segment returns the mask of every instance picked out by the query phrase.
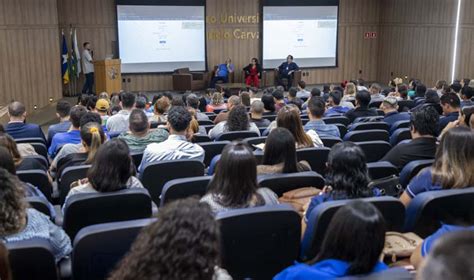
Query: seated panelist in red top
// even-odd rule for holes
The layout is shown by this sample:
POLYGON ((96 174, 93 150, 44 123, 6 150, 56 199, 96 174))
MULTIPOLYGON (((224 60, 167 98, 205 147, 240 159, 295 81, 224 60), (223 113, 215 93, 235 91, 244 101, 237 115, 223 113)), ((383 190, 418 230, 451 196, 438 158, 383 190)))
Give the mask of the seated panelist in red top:
POLYGON ((262 68, 257 58, 252 58, 251 63, 243 69, 245 73, 245 81, 246 85, 250 86, 259 87, 259 81, 262 77, 262 68))

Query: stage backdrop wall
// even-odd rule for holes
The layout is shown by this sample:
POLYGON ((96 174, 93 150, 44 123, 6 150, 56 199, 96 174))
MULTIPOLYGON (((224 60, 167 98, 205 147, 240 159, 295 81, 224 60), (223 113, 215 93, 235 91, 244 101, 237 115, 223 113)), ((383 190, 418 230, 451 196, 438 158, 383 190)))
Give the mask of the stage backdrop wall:
POLYGON ((25 103, 28 109, 32 110, 36 104, 38 109, 47 105, 50 98, 56 100, 62 96, 60 72, 58 35, 57 0, 0 0, 0 104, 6 104, 13 100, 19 100, 25 103))

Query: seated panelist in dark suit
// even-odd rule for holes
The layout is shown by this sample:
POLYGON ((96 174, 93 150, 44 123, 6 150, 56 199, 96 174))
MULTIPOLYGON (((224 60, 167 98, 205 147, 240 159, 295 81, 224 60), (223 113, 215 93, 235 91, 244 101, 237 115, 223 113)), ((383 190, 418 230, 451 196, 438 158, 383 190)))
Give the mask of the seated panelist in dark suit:
POLYGON ((278 70, 278 78, 277 76, 278 81, 278 85, 284 86, 286 91, 288 88, 292 86, 293 76, 294 72, 298 70, 299 70, 299 66, 294 62, 293 61, 293 56, 288 54, 287 61, 281 64, 276 70, 277 72, 278 70), (282 79, 287 79, 288 83, 284 85, 282 79))

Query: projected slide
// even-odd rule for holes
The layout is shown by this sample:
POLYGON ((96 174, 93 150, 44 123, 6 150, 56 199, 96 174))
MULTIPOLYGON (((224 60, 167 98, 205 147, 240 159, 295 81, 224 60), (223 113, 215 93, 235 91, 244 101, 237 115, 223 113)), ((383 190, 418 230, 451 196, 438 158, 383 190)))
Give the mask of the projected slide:
POLYGON ((120 58, 122 62, 122 72, 126 73, 163 72, 169 72, 182 67, 188 67, 192 70, 205 70, 205 38, 204 7, 198 6, 132 6, 118 5, 117 9, 119 46, 120 58))
POLYGON ((301 67, 319 67, 336 66, 337 42, 337 23, 338 6, 303 6, 293 7, 279 6, 277 7, 264 7, 263 36, 263 64, 264 68, 274 68, 280 65, 286 58, 288 54, 293 55, 297 64, 301 67))

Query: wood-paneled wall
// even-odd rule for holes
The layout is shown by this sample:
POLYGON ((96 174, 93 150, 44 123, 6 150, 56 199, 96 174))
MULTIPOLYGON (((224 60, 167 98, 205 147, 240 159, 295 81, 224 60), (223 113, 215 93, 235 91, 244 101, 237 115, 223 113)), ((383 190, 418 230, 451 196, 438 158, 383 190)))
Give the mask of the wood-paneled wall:
MULTIPOLYGON (((382 0, 383 6, 381 13, 380 36, 377 80, 389 82, 392 72, 395 77, 414 77, 420 79, 429 86, 433 86, 437 80, 444 80, 449 81, 451 76, 454 34, 456 15, 457 1, 453 0, 382 0)), ((470 1, 463 1, 459 42, 458 49, 458 57, 457 78, 474 77, 474 67, 472 61, 474 53, 474 3, 470 1)))
POLYGON ((35 105, 40 108, 48 104, 50 98, 56 100, 62 97, 60 70, 60 56, 58 31, 57 4, 57 0, 0 0, 0 104, 6 104, 13 100, 23 101, 30 112, 35 105))

